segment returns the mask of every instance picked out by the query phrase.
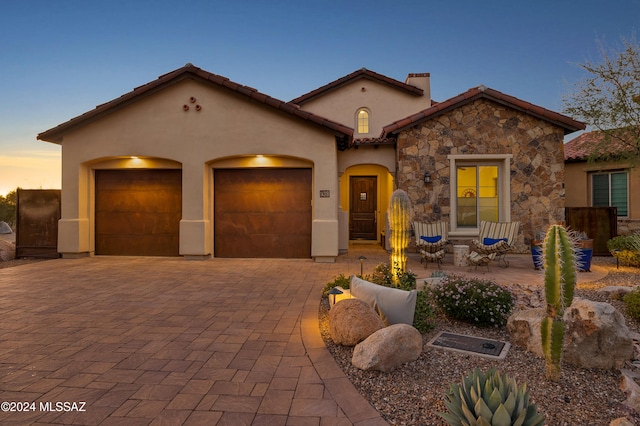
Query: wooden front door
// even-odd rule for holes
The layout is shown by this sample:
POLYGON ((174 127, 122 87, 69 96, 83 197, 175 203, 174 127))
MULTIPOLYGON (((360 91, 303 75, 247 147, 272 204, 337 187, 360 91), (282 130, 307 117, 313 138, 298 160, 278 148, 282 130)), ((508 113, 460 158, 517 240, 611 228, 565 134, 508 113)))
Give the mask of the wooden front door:
POLYGON ((350 181, 350 239, 358 239, 377 240, 377 176, 351 176, 350 181))

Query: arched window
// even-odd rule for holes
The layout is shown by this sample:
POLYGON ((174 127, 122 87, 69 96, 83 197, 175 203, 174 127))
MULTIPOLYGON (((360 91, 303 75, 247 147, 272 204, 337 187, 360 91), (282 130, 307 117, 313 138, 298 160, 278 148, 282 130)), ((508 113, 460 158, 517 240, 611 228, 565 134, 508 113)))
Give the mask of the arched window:
POLYGON ((360 134, 365 134, 369 133, 369 113, 368 111, 364 109, 360 109, 357 113, 357 132, 360 134))

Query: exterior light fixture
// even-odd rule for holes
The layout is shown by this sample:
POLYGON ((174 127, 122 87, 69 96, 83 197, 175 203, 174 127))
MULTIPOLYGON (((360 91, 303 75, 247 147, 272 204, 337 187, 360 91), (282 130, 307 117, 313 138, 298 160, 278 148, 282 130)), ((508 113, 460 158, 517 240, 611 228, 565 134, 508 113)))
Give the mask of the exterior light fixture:
POLYGON ((336 296, 340 294, 343 294, 343 292, 336 287, 333 287, 328 293, 328 294, 333 296, 333 301, 331 306, 335 305, 336 301, 336 296))
POLYGON ((426 171, 424 174, 424 183, 430 183, 431 181, 431 175, 429 171, 426 171))
POLYGON ((360 262, 361 269, 360 276, 361 278, 363 275, 363 263, 366 258, 365 256, 359 256, 358 259, 360 262))

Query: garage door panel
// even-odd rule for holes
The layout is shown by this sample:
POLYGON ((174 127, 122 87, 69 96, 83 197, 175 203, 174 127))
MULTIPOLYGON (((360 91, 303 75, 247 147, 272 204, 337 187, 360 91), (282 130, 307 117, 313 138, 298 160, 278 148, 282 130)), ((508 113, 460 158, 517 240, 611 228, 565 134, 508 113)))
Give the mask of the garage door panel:
POLYGON ((310 257, 311 238, 311 169, 240 169, 238 170, 216 170, 214 174, 214 210, 215 256, 220 257, 269 257, 306 258, 310 257))
POLYGON ((172 228, 172 224, 181 219, 173 214, 160 214, 148 212, 112 212, 107 214, 104 213, 96 214, 96 221, 102 223, 99 230, 96 234, 101 235, 117 234, 126 228, 129 235, 152 234, 161 234, 172 228))
POLYGON ((216 221, 216 226, 220 234, 232 236, 237 235, 242 235, 247 237, 259 234, 280 234, 282 229, 288 229, 287 234, 310 234, 311 228, 308 218, 295 213, 288 212, 277 214, 253 214, 249 215, 229 214, 221 214, 216 221))
POLYGON ((305 212, 309 211, 311 203, 309 191, 291 190, 284 188, 277 191, 272 189, 264 190, 243 191, 240 187, 235 190, 227 190, 220 193, 216 193, 216 204, 222 204, 224 211, 245 212, 261 211, 270 212, 305 212))
POLYGON ((97 170, 95 174, 95 189, 96 199, 95 216, 96 254, 117 255, 179 256, 179 225, 181 218, 182 194, 181 196, 182 176, 181 170, 138 170, 97 170))
POLYGON ((298 247, 303 246, 310 246, 311 242, 310 236, 306 235, 292 236, 290 235, 285 238, 283 236, 272 234, 256 234, 250 240, 250 249, 247 248, 247 241, 242 241, 238 239, 227 239, 224 247, 225 257, 244 258, 300 258, 298 247), (278 248, 274 252, 274 247, 278 248))
POLYGON ((104 246, 101 250, 100 255, 129 256, 167 256, 166 251, 162 247, 173 246, 180 243, 174 234, 135 235, 129 234, 127 235, 115 235, 110 237, 109 244, 104 246))
POLYGON ((101 202, 109 206, 109 210, 113 211, 130 212, 175 212, 177 207, 181 202, 181 198, 180 194, 173 194, 166 191, 115 191, 103 191, 101 195, 101 202))

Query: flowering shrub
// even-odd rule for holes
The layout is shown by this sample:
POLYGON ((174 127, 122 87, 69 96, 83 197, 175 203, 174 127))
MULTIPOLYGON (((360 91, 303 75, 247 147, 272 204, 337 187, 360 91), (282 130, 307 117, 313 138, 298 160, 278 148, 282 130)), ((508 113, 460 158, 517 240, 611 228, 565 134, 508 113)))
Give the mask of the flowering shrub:
POLYGON ((607 246, 612 255, 618 259, 622 265, 640 267, 640 232, 633 235, 623 236, 619 236, 607 241, 607 246))
POLYGON ((510 292, 491 281, 453 276, 448 276, 439 284, 434 287, 432 291, 434 303, 449 317, 483 326, 504 326, 514 305, 514 298, 510 292))

